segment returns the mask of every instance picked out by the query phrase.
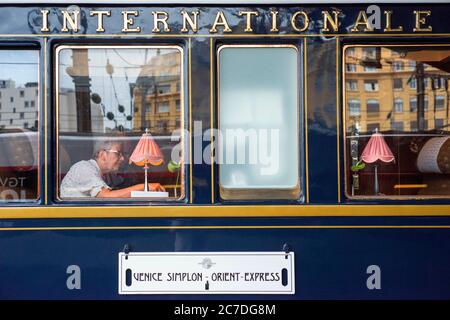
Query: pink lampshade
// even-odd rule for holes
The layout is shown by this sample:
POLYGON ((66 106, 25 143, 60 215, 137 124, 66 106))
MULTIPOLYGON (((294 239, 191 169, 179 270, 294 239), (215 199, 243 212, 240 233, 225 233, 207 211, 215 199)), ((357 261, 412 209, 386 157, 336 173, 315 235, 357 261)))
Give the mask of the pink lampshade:
POLYGON ((162 164, 164 160, 163 155, 159 147, 150 134, 146 132, 142 136, 129 159, 129 164, 134 163, 139 166, 145 166, 146 164, 157 165, 162 164))
POLYGON ((375 132, 371 137, 368 143, 364 149, 362 153, 361 158, 364 162, 368 163, 372 163, 378 160, 385 162, 391 162, 395 160, 395 158, 392 153, 384 139, 381 133, 375 132))

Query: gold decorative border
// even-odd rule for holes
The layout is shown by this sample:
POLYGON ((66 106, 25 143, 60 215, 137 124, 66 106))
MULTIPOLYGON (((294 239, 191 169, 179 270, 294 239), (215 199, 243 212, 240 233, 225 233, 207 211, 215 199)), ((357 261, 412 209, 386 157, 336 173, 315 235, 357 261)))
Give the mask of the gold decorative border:
MULTIPOLYGON (((302 158, 299 156, 299 164, 298 162, 299 174, 295 188, 257 189, 250 188, 246 189, 236 189, 232 190, 223 188, 220 184, 220 171, 218 172, 219 178, 219 190, 221 198, 225 200, 259 200, 263 199, 294 200, 298 199, 302 191, 301 185, 302 179, 300 171, 302 158)), ((227 48, 289 48, 294 49, 299 55, 299 50, 297 46, 292 44, 224 44, 219 46, 216 52, 217 86, 217 117, 218 121, 217 126, 220 132, 220 51, 227 48)), ((297 132, 299 132, 302 124, 300 117, 300 92, 298 89, 297 94, 297 132)), ((300 139, 297 139, 297 146, 300 153, 300 139)), ((301 60, 297 58, 297 62, 301 64, 301 60)), ((221 152, 219 144, 217 152, 221 152)))
MULTIPOLYGON (((189 186, 190 190, 189 195, 189 203, 193 204, 193 173, 192 168, 193 164, 192 145, 192 132, 193 128, 192 117, 192 59, 192 43, 190 38, 188 44, 188 93, 189 97, 188 108, 189 116, 188 114, 189 120, 189 128, 188 130, 189 134, 188 138, 189 158, 189 178, 190 176, 189 186)), ((184 114, 183 117, 184 119, 184 114)))
POLYGON ((337 140, 336 138, 337 146, 337 195, 338 203, 341 203, 341 178, 340 171, 341 173, 340 160, 340 104, 340 99, 339 90, 340 86, 339 79, 339 61, 340 55, 339 57, 340 47, 340 38, 336 36, 336 67, 335 65, 336 73, 336 126, 337 140))
POLYGON ((48 39, 44 38, 44 204, 48 206, 48 167, 49 163, 48 150, 48 95, 48 74, 47 76, 48 70, 48 55, 47 51, 48 45, 48 39))
POLYGON ((305 146, 305 169, 304 167, 305 173, 305 202, 309 204, 309 148, 308 125, 308 83, 307 78, 308 80, 307 53, 307 39, 306 36, 303 40, 303 69, 302 67, 303 73, 303 101, 304 109, 303 107, 304 119, 304 130, 305 138, 304 136, 305 146))
MULTIPOLYGON (((59 140, 59 105, 60 101, 59 90, 59 60, 60 51, 67 49, 174 49, 179 51, 180 55, 180 86, 181 116, 181 123, 182 129, 185 129, 184 83, 184 51, 182 47, 177 45, 95 45, 58 45, 55 49, 55 81, 54 85, 56 94, 55 93, 56 116, 56 167, 55 184, 56 188, 55 199, 58 201, 67 203, 69 201, 82 201, 87 203, 92 202, 92 199, 73 198, 67 199, 61 199, 59 196, 59 140)), ((183 182, 181 186, 181 193, 180 197, 153 201, 147 201, 150 203, 160 202, 169 203, 182 201, 185 197, 185 186, 186 184, 184 170, 181 170, 181 178, 183 182)), ((182 154, 184 159, 185 155, 185 138, 183 133, 180 137, 183 150, 182 154)), ((112 198, 110 199, 102 199, 102 201, 111 203, 126 199, 124 198, 112 198)), ((143 200, 141 199, 136 199, 128 198, 125 200, 132 202, 138 202, 143 200)), ((192 163, 189 163, 190 169, 192 172, 192 163)))
POLYGON ((320 225, 278 225, 280 226, 273 225, 269 226, 253 225, 247 226, 108 226, 86 227, 28 227, 6 228, 0 228, 0 232, 3 231, 58 231, 65 230, 69 231, 76 230, 208 230, 210 229, 215 230, 226 229, 224 230, 237 229, 450 229, 450 225, 326 225, 328 226, 320 225))
MULTIPOLYGON (((367 195, 352 196, 347 193, 347 162, 346 125, 346 94, 345 85, 346 81, 345 60, 345 49, 353 47, 400 47, 404 48, 413 47, 450 47, 450 44, 438 44, 440 43, 432 44, 385 44, 375 43, 373 44, 354 44, 344 45, 342 48, 342 57, 344 57, 341 62, 342 78, 342 86, 341 84, 342 96, 342 120, 343 125, 342 129, 343 133, 344 148, 344 193, 346 198, 350 200, 418 200, 441 199, 449 199, 450 196, 440 195, 431 195, 413 196, 415 195, 391 196, 385 195, 383 196, 367 195)), ((340 151, 338 150, 338 166, 340 167, 339 159, 340 151)), ((340 179, 338 185, 338 190, 340 190, 340 179)), ((337 86, 337 95, 339 95, 339 89, 337 86)), ((450 205, 447 213, 450 215, 450 205)), ((336 68, 338 77, 339 68, 336 68)), ((338 143, 338 149, 339 149, 339 141, 338 143)), ((336 81, 338 81, 337 77, 336 81)))
POLYGON ((226 206, 202 206, 198 205, 188 206, 179 205, 175 206, 94 206, 72 207, 64 206, 16 207, 3 207, 0 211, 0 219, 59 218, 145 218, 165 217, 169 218, 188 217, 279 217, 344 217, 364 217, 379 216, 383 217, 392 216, 404 217, 419 216, 427 217, 438 216, 449 216, 449 205, 369 205, 365 204, 355 205, 341 205, 275 205, 253 206, 240 205, 226 206))
POLYGON ((211 141, 210 142, 211 164, 211 203, 214 204, 215 202, 215 190, 214 167, 215 163, 214 158, 214 153, 216 145, 216 141, 213 142, 214 122, 214 90, 214 76, 213 51, 214 45, 213 38, 210 38, 210 137, 211 141))
POLYGON ((322 34, 314 33, 303 34, 299 33, 273 34, 166 34, 140 34, 132 33, 110 34, 81 34, 75 33, 77 34, 0 34, 0 37, 36 37, 53 38, 51 37, 78 38, 92 37, 105 38, 109 37, 120 38, 125 38, 129 37, 134 38, 174 38, 172 37, 181 38, 233 38, 238 37, 242 38, 247 37, 271 38, 284 37, 326 37, 330 38, 339 37, 386 37, 390 38, 395 37, 435 37, 450 36, 450 33, 411 33, 397 34, 385 33, 381 34, 371 33, 326 33, 322 34))

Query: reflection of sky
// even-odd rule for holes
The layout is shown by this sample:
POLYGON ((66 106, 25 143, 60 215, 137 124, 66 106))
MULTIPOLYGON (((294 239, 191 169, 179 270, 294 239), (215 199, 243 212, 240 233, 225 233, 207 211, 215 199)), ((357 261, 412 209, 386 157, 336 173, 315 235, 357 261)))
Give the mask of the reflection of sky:
POLYGON ((39 55, 38 51, 34 50, 0 50, 0 80, 6 80, 10 79, 16 82, 16 87, 24 87, 25 83, 30 82, 38 82, 38 59, 39 55))
MULTIPOLYGON (((133 121, 127 121, 125 116, 133 115, 131 103, 132 99, 130 91, 130 84, 135 83, 143 65, 156 54, 157 49, 151 49, 123 48, 117 49, 89 48, 88 54, 89 60, 89 75, 91 79, 91 93, 96 93, 100 95, 105 109, 105 114, 109 112, 114 113, 118 125, 122 125, 126 128, 131 128, 133 121), (106 70, 106 67, 108 59, 113 68, 112 80, 106 70), (125 112, 121 114, 118 110, 118 104, 125 106, 125 112)), ((60 87, 74 89, 74 84, 71 77, 67 75, 66 68, 73 65, 71 49, 60 50, 60 66, 62 66, 61 72, 60 87)), ((110 121, 105 118, 105 127, 112 128, 116 127, 114 121, 110 121)), ((165 50, 161 50, 161 54, 173 51, 169 49, 165 50)))

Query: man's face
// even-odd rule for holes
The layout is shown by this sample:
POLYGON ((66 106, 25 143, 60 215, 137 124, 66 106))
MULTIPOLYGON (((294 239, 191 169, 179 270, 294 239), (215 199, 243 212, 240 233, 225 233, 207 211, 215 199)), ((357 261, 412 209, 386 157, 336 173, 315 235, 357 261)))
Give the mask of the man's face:
POLYGON ((118 144, 114 143, 115 144, 112 144, 110 149, 106 150, 105 151, 102 156, 103 164, 103 170, 105 173, 110 172, 114 172, 118 171, 121 165, 124 161, 124 157, 122 153, 122 148, 121 144, 117 143, 118 144))

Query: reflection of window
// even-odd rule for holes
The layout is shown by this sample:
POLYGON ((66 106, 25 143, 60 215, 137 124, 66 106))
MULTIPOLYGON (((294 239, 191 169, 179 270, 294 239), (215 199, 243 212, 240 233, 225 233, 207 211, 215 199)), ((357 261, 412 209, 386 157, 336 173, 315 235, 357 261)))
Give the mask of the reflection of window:
POLYGON ((366 80, 364 81, 365 91, 369 92, 378 91, 378 81, 376 80, 366 80))
POLYGON ((165 113, 169 112, 169 104, 166 100, 165 102, 162 102, 158 104, 157 112, 160 113, 165 113))
POLYGON ((444 96, 438 95, 436 97, 436 109, 442 109, 444 108, 444 104, 445 100, 444 96))
POLYGON ((349 72, 356 72, 356 64, 346 64, 346 71, 349 72))
POLYGON ((372 47, 368 47, 370 48, 364 48, 363 51, 363 58, 370 59, 375 59, 376 57, 376 48, 372 47))
POLYGON ((176 111, 180 111, 181 100, 180 102, 180 100, 176 100, 176 111))
POLYGON ((166 120, 158 120, 157 123, 157 129, 160 131, 166 131, 168 127, 168 121, 166 120))
POLYGON ((29 102, 27 101, 24 102, 24 107, 27 108, 29 107, 29 102))
POLYGON ((400 113, 403 112, 403 100, 399 98, 396 98, 394 101, 394 110, 396 113, 400 113))
POLYGON ((378 129, 379 131, 379 123, 371 123, 367 125, 367 132, 374 132, 378 129))
POLYGON ((417 79, 415 78, 410 78, 409 81, 409 87, 412 89, 416 89, 417 87, 417 79))
POLYGON ((349 91, 356 91, 358 90, 357 81, 355 80, 347 80, 346 83, 346 89, 349 91))
POLYGON ((367 72, 376 72, 377 70, 377 68, 372 66, 364 66, 364 71, 367 72))
POLYGON ((346 56, 355 56, 355 48, 347 48, 345 52, 346 56))
POLYGON ((437 129, 441 129, 444 125, 444 119, 435 119, 435 128, 437 129))
POLYGON ((75 45, 58 45, 55 50, 57 79, 56 88, 56 101, 58 128, 56 139, 57 147, 56 198, 60 201, 87 201, 99 198, 103 201, 112 201, 124 198, 142 201, 164 201, 168 197, 174 199, 183 199, 186 181, 183 174, 177 174, 176 169, 169 171, 168 164, 172 161, 179 163, 178 156, 183 156, 184 137, 180 135, 180 140, 175 142, 171 140, 172 132, 180 128, 183 123, 180 113, 171 112, 170 106, 175 108, 175 100, 181 100, 181 92, 174 92, 178 82, 182 87, 184 79, 182 50, 178 46, 126 45, 75 45), (143 191, 145 177, 143 168, 144 160, 137 156, 138 152, 143 157, 153 157, 153 163, 147 172, 151 183, 159 183, 168 194, 162 194, 155 198, 138 198, 134 191, 143 191), (143 152, 142 143, 150 143, 150 153, 143 152), (130 157, 136 149, 135 157, 130 157), (144 139, 146 131, 148 136, 144 139))
POLYGON ((350 99, 348 102, 349 115, 352 116, 359 116, 360 114, 360 101, 357 99, 350 99))
POLYGON ((401 78, 397 78, 395 79, 394 80, 394 85, 393 83, 394 90, 402 90, 403 88, 403 82, 401 78))
POLYGON ((4 80, 0 80, 0 98, 3 98, 0 109, 0 182, 0 204, 5 205, 5 201, 12 202, 21 202, 39 199, 39 171, 40 166, 39 151, 39 137, 38 114, 33 112, 29 113, 25 111, 26 103, 23 98, 28 97, 36 88, 29 88, 26 83, 38 83, 39 75, 38 63, 39 59, 39 51, 23 49, 11 50, 1 47, 0 52, 0 69, 4 80), (36 123, 34 127, 30 128, 29 123, 36 123))
POLYGON ((413 131, 417 131, 418 129, 417 125, 417 121, 411 121, 410 124, 410 130, 413 131))
POLYGON ((395 131, 403 131, 404 129, 404 125, 402 121, 392 121, 391 124, 391 129, 395 131))
POLYGON ((379 101, 376 99, 369 99, 366 101, 367 111, 370 114, 378 114, 380 110, 379 101))
POLYGON ((403 69, 403 62, 399 61, 394 61, 392 65, 394 71, 402 71, 403 69))
POLYGON ((170 93, 171 89, 170 83, 169 85, 160 85, 157 87, 158 91, 159 94, 163 94, 170 93))
POLYGON ((410 108, 410 112, 416 112, 417 110, 417 98, 413 97, 415 98, 410 98, 409 102, 410 108))
POLYGON ((225 160, 219 167, 220 197, 227 200, 242 199, 300 199, 300 149, 299 132, 301 132, 299 124, 299 79, 299 53, 296 47, 288 45, 273 46, 253 46, 224 46, 219 48, 218 57, 218 98, 219 128, 224 134, 219 143, 218 151, 225 160), (271 154, 264 165, 258 154, 271 154), (274 152, 264 153, 270 150, 277 150, 274 152))

